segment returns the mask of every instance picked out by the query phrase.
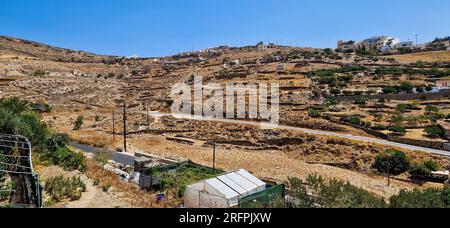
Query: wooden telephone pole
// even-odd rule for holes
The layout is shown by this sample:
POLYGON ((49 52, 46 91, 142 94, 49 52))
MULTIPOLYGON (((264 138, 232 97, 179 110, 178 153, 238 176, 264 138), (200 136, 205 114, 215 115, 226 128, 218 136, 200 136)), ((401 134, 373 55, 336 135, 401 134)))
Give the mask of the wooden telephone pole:
POLYGON ((126 107, 126 103, 124 100, 123 109, 123 126, 124 136, 123 140, 124 146, 124 152, 127 152, 127 128, 126 121, 127 123, 126 107))
POLYGON ((216 167, 216 140, 214 140, 213 143, 213 168, 215 171, 216 167))
POLYGON ((149 106, 147 102, 146 106, 147 118, 147 129, 150 129, 150 121, 149 110, 149 106))
POLYGON ((114 143, 116 138, 115 125, 115 110, 113 110, 112 115, 112 125, 113 139, 113 143, 114 143))

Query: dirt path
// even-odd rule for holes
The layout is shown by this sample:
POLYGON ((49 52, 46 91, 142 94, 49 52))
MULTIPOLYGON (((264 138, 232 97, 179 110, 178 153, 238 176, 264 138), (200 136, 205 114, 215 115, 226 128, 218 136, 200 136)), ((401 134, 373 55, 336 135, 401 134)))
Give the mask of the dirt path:
POLYGON ((65 177, 79 176, 86 185, 86 192, 83 193, 81 199, 75 201, 57 204, 58 205, 54 205, 58 207, 71 208, 128 208, 132 206, 120 200, 119 196, 112 188, 107 194, 93 184, 94 182, 85 175, 77 171, 71 172, 64 171, 62 168, 55 166, 45 167, 40 165, 37 170, 40 176, 41 181, 44 182, 49 179, 57 176, 62 175, 65 177))

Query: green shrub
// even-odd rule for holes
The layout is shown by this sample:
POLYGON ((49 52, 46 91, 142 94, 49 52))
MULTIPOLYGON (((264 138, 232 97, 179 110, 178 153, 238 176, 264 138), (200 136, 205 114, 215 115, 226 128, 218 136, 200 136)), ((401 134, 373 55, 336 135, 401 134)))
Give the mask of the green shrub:
POLYGON ((79 130, 81 129, 84 122, 84 117, 82 116, 78 116, 74 124, 74 126, 73 130, 79 130))
POLYGON ((48 150, 52 152, 53 152, 60 148, 64 148, 70 143, 70 139, 68 135, 66 134, 54 134, 48 139, 47 140, 46 145, 48 150))
POLYGON ((367 105, 368 99, 363 97, 359 98, 355 101, 355 104, 360 105, 364 106, 362 105, 367 105))
POLYGON ((360 117, 356 116, 342 116, 340 120, 347 123, 354 125, 360 126, 364 126, 367 124, 363 122, 360 117))
POLYGON ((327 182, 323 178, 316 175, 310 175, 306 181, 303 181, 297 178, 289 178, 286 187, 290 191, 290 195, 296 199, 295 203, 288 204, 288 207, 303 208, 384 208, 388 206, 383 199, 378 198, 366 191, 344 182, 334 179, 327 182))
POLYGON ((382 154, 377 156, 373 165, 373 168, 377 170, 379 172, 385 174, 389 174, 389 173, 395 176, 402 174, 408 171, 411 165, 410 161, 406 155, 406 154, 400 151, 396 150, 387 150, 382 154))
POLYGON ((58 165, 62 167, 66 170, 71 171, 75 170, 79 170, 83 172, 85 171, 87 167, 86 163, 85 158, 82 154, 73 152, 66 148, 58 148, 54 153, 54 155, 50 158, 52 163, 55 165, 58 165))
POLYGON ((398 134, 402 135, 406 134, 407 131, 406 130, 404 127, 396 125, 389 127, 388 130, 396 134, 398 134))
POLYGON ((44 190, 51 196, 54 201, 59 202, 66 200, 74 201, 80 199, 82 195, 82 193, 86 191, 86 186, 84 182, 79 177, 65 178, 62 176, 57 176, 45 182, 45 186, 44 190))
POLYGON ((428 137, 432 138, 436 138, 440 137, 444 135, 444 132, 442 128, 438 126, 433 126, 429 127, 426 127, 424 131, 427 135, 428 137))
POLYGON ((95 117, 95 122, 99 122, 102 121, 103 118, 101 116, 97 115, 95 117))
POLYGON ((431 160, 419 164, 413 165, 412 166, 410 170, 410 174, 414 176, 423 176, 428 177, 432 176, 432 172, 435 172, 439 170, 440 168, 439 164, 431 160))
POLYGON ((106 193, 108 192, 111 187, 110 185, 105 185, 103 186, 102 187, 102 191, 106 193))
POLYGON ((386 126, 379 124, 377 124, 373 127, 372 128, 373 130, 382 131, 387 130, 387 127, 386 126))
POLYGON ((318 111, 314 109, 309 109, 308 113, 309 117, 316 118, 320 117, 320 115, 319 111, 318 111))
POLYGON ((399 195, 395 196, 390 199, 390 204, 391 208, 450 208, 450 188, 446 187, 442 189, 432 188, 421 191, 416 189, 417 190, 410 191, 402 190, 399 195))
POLYGON ((383 93, 386 94, 394 94, 398 93, 398 90, 394 87, 393 87, 387 86, 389 87, 384 87, 383 89, 383 93))

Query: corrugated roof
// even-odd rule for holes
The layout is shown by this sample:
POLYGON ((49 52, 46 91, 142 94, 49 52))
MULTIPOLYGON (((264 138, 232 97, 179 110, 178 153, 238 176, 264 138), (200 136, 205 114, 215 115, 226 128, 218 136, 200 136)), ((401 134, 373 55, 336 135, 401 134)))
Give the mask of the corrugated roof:
POLYGON ((206 180, 205 182, 208 184, 223 195, 227 198, 229 199, 240 196, 239 195, 239 194, 229 187, 219 180, 220 179, 215 178, 215 179, 206 180))
POLYGON ((263 188, 267 185, 262 181, 245 170, 241 170, 233 172, 228 173, 212 179, 206 180, 205 182, 215 189, 227 198, 231 199, 231 198, 247 196, 254 193, 259 189, 263 188))

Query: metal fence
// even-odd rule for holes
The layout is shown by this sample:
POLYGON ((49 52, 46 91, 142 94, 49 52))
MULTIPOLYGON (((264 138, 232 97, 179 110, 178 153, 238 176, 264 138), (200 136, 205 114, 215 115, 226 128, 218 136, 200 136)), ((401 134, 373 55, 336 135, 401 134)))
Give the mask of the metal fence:
POLYGON ((270 186, 264 191, 239 199, 239 207, 242 208, 262 208, 281 207, 284 205, 285 187, 284 185, 276 185, 274 186, 270 186))
POLYGON ((42 206, 42 195, 38 177, 34 170, 32 162, 32 148, 28 139, 23 136, 0 134, 0 201, 0 205, 5 205, 13 207, 30 207, 34 208, 42 206))

